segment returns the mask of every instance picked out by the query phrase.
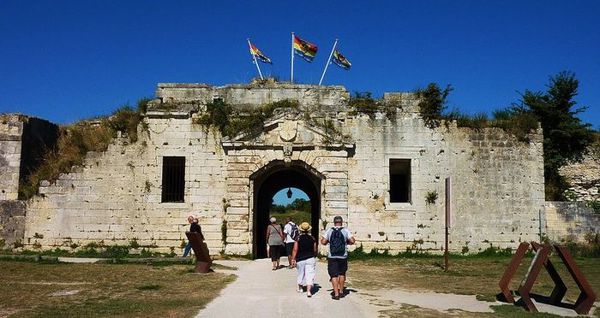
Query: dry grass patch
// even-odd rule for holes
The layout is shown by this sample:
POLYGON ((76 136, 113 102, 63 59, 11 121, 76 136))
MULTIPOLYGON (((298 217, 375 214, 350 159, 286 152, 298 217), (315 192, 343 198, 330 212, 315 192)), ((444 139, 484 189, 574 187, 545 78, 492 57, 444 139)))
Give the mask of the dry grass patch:
MULTIPOLYGON (((445 293, 476 295, 478 299, 492 301, 499 292, 498 283, 506 267, 510 261, 510 257, 470 258, 451 259, 449 272, 444 272, 442 267, 443 259, 439 258, 386 258, 350 261, 349 277, 353 288, 365 290, 398 288, 407 290, 424 291, 424 290, 445 293)), ((576 262, 596 292, 600 292, 600 258, 578 258, 576 262)), ((574 302, 578 295, 578 288, 559 259, 551 258, 560 273, 568 288, 566 299, 574 302)), ((532 292, 549 295, 553 284, 548 274, 542 269, 532 292)), ((512 282, 511 289, 515 290, 526 273, 531 258, 526 258, 520 267, 512 282)))
POLYGON ((14 313, 11 317, 185 317, 191 317, 218 295, 222 288, 234 280, 234 276, 217 273, 205 274, 197 274, 193 272, 193 266, 184 265, 159 266, 107 264, 45 264, 22 262, 0 261, 0 314, 14 313))

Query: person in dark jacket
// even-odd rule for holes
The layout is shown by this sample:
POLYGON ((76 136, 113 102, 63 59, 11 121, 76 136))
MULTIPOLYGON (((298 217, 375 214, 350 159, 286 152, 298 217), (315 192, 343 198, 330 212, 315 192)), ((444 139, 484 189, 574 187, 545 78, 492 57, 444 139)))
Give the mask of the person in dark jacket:
MULTIPOLYGON (((198 218, 197 218, 192 215, 189 215, 187 221, 188 219, 188 223, 190 223, 190 228, 189 232, 198 233, 202 234, 201 229, 198 218)), ((190 242, 188 240, 188 242, 185 247, 183 257, 187 257, 192 247, 190 242)))
POLYGON ((297 269, 298 274, 297 278, 298 290, 299 293, 303 292, 306 287, 307 297, 312 297, 312 289, 316 272, 317 241, 310 233, 311 227, 309 223, 304 222, 299 226, 300 234, 296 242, 295 240, 292 255, 292 263, 297 269))

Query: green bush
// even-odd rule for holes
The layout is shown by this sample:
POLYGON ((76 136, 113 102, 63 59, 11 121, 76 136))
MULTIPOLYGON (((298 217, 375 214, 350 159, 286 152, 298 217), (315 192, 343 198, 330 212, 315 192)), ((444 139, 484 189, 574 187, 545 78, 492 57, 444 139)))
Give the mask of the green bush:
POLYGON ((435 83, 430 83, 425 89, 417 89, 415 92, 420 100, 418 105, 420 113, 426 125, 430 128, 435 128, 439 126, 442 119, 444 119, 443 114, 446 108, 447 98, 450 92, 454 89, 449 85, 443 90, 435 83))

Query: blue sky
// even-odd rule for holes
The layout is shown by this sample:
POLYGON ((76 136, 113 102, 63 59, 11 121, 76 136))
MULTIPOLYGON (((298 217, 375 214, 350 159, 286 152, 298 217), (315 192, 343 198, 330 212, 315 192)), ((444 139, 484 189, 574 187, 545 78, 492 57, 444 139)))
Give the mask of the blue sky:
POLYGON ((217 85, 249 81, 256 73, 248 52, 246 38, 250 37, 257 46, 275 62, 272 67, 263 64, 264 72, 285 79, 289 79, 290 31, 320 46, 314 63, 297 60, 294 78, 305 83, 317 83, 333 41, 339 37, 339 50, 354 64, 349 72, 331 66, 324 83, 344 85, 351 91, 371 91, 377 96, 386 91, 409 91, 432 82, 454 85, 455 89, 450 96, 450 105, 469 113, 488 112, 516 101, 524 89, 543 90, 549 76, 563 70, 574 71, 581 83, 578 103, 591 107, 580 117, 600 130, 600 1, 259 1, 80 1, 25 1, 1 0, 0 5, 0 112, 22 112, 62 123, 109 113, 126 102, 134 104, 140 97, 153 96, 157 82, 202 82, 217 85))
POLYGON ((309 200, 309 199, 305 192, 297 188, 285 188, 277 192, 274 196, 274 202, 277 204, 283 205, 287 205, 291 203, 296 199, 299 198, 307 200, 309 200), (291 198, 287 198, 287 193, 288 189, 292 189, 292 196, 291 198))

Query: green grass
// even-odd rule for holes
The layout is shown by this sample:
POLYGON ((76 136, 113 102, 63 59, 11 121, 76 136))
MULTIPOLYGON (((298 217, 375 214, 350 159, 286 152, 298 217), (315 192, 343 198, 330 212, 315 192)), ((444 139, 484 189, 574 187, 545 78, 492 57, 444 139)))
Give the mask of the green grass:
POLYGON ((296 210, 285 213, 274 213, 270 215, 274 217, 275 217, 279 223, 284 223, 287 218, 287 217, 291 217, 293 221, 297 224, 299 224, 303 222, 308 222, 310 225, 311 221, 311 215, 310 211, 301 211, 296 210))
MULTIPOLYGON (((402 257, 378 258, 351 261, 348 274, 352 287, 364 290, 393 289, 394 288, 419 291, 425 290, 443 293, 474 295, 483 300, 494 300, 499 291, 498 283, 506 267, 510 261, 510 257, 469 257, 451 258, 448 272, 443 270, 443 256, 426 258, 406 258, 402 257)), ((600 258, 576 258, 577 264, 596 292, 600 290, 600 258)), ((562 263, 557 257, 550 257, 568 287, 565 300, 573 302, 578 298, 578 288, 562 263)), ((545 295, 549 295, 554 286, 547 272, 542 270, 533 288, 533 292, 545 295)), ((532 257, 526 257, 518 270, 511 283, 511 289, 516 290, 521 280, 525 275, 532 257)))
POLYGON ((218 273, 198 274, 189 271, 194 265, 151 266, 135 264, 44 264, 29 262, 0 261, 0 316, 25 317, 191 317, 218 295, 221 289, 234 279, 234 276, 218 273))

